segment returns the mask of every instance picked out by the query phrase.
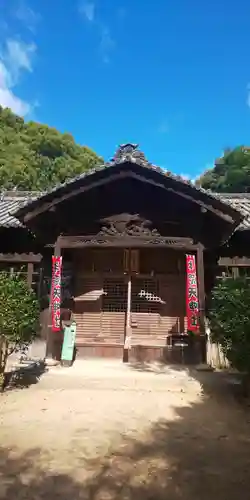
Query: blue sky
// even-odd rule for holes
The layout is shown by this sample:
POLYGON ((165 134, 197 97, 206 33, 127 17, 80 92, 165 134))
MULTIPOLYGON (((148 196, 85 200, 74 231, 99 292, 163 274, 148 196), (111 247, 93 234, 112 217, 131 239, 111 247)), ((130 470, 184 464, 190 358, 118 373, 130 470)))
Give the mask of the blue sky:
POLYGON ((77 142, 88 145, 107 160, 112 156, 117 145, 126 142, 136 142, 153 163, 193 179, 213 163, 225 147, 250 143, 250 66, 248 61, 250 42, 249 20, 250 16, 250 2, 246 0, 231 1, 221 0, 206 2, 199 0, 103 0, 0 0, 0 104, 11 107, 17 113, 73 134, 77 142))

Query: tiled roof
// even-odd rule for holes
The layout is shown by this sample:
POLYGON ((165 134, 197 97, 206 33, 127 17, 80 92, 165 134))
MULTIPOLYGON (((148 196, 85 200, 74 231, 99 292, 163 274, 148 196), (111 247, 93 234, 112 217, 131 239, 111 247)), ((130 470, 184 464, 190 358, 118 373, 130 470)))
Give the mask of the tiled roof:
POLYGON ((40 193, 24 192, 11 191, 9 192, 7 191, 0 194, 0 227, 22 227, 21 222, 17 218, 10 214, 14 213, 21 207, 40 196, 40 193))
POLYGON ((234 208, 240 212, 244 217, 243 221, 237 229, 250 229, 250 193, 238 193, 233 194, 229 193, 213 193, 213 195, 220 199, 223 202, 229 204, 234 208))
MULTIPOLYGON (((209 196, 214 199, 215 198, 219 200, 221 199, 220 195, 209 190, 205 190, 204 188, 196 186, 188 179, 184 179, 181 175, 174 174, 170 171, 161 167, 155 165, 148 161, 143 152, 138 149, 138 144, 125 144, 119 146, 113 158, 108 162, 95 166, 95 167, 72 178, 68 178, 65 182, 56 184, 45 192, 41 192, 31 193, 32 195, 28 202, 36 201, 45 196, 47 197, 57 192, 59 193, 69 186, 79 181, 89 177, 110 167, 128 162, 137 164, 138 165, 157 172, 165 177, 168 177, 176 181, 180 182, 184 185, 191 186, 193 190, 194 190, 209 196)), ((231 202, 226 198, 222 200, 226 205, 232 206, 231 202)), ((19 207, 27 205, 26 201, 19 207)))

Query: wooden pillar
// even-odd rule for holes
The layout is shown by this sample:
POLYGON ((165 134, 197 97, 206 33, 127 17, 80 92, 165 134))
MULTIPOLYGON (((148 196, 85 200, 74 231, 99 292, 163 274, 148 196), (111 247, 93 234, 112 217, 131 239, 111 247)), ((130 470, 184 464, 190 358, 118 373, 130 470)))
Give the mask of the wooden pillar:
POLYGON ((54 245, 54 256, 59 257, 61 256, 61 252, 60 237, 58 237, 54 245))
POLYGON ((232 267, 232 273, 233 279, 237 279, 239 276, 239 268, 237 267, 232 267))
POLYGON ((34 264, 31 262, 29 262, 27 268, 27 283, 30 289, 32 286, 33 277, 34 269, 34 264))
POLYGON ((127 332, 130 333, 129 331, 131 323, 131 274, 128 279, 128 283, 127 298, 127 332))
POLYGON ((204 249, 203 245, 199 244, 197 251, 197 263, 198 285, 199 311, 200 331, 200 360, 202 363, 206 363, 206 354, 205 321, 205 288, 204 265, 204 249))
POLYGON ((125 342, 124 348, 123 361, 124 362, 128 362, 128 358, 129 358, 128 354, 131 347, 131 288, 132 284, 131 283, 131 275, 128 276, 127 291, 127 302, 126 321, 125 342))

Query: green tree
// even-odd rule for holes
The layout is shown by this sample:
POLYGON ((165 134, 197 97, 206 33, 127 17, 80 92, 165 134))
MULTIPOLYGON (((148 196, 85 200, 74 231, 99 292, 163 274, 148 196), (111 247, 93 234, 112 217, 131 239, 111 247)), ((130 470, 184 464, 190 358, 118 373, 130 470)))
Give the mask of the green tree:
POLYGON ((208 310, 208 316, 210 323, 212 340, 220 344, 225 355, 231 363, 231 365, 241 372, 244 372, 250 375, 250 321, 249 317, 250 303, 250 282, 245 278, 239 278, 237 279, 228 279, 218 280, 211 294, 211 299, 208 310))
POLYGON ((19 350, 25 350, 36 336, 39 328, 39 304, 34 292, 29 288, 27 283, 20 272, 12 275, 4 271, 0 273, 0 387, 3 386, 5 369, 8 356, 12 353, 19 350))
POLYGON ((222 157, 215 161, 215 165, 213 169, 208 170, 196 181, 196 185, 203 187, 205 189, 209 189, 215 192, 226 192, 231 193, 250 192, 250 149, 243 147, 239 147, 234 149, 227 149, 222 157))
POLYGON ((29 122, 25 123, 23 119, 13 114, 11 110, 0 107, 0 183, 1 189, 35 190, 46 190, 52 187, 58 183, 61 183, 90 169, 103 162, 102 158, 98 157, 92 150, 85 146, 77 145, 71 135, 67 133, 61 133, 53 128, 33 122, 29 122))

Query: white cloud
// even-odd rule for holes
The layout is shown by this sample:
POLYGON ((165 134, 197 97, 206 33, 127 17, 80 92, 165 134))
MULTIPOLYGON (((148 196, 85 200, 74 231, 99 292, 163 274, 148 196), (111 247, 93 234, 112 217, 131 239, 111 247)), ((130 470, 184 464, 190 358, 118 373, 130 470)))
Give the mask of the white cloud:
POLYGON ((202 171, 193 178, 189 177, 189 180, 193 183, 194 183, 206 172, 213 169, 214 168, 214 164, 212 161, 211 163, 207 163, 202 171))
POLYGON ((16 95, 14 91, 20 79, 22 71, 32 71, 32 61, 36 48, 35 44, 26 44, 20 41, 9 39, 6 43, 6 49, 0 56, 0 104, 4 107, 8 107, 17 114, 24 116, 31 112, 33 105, 23 100, 16 95))
POLYGON ((8 88, 11 84, 11 80, 10 75, 7 69, 2 61, 0 59, 0 88, 4 88, 7 86, 8 88))
POLYGON ((13 73, 16 71, 18 75, 21 70, 26 70, 32 73, 32 59, 34 54, 36 50, 36 46, 34 43, 28 44, 15 40, 11 39, 6 41, 6 52, 5 59, 7 63, 11 69, 13 73))
POLYGON ((183 180, 193 182, 193 180, 190 176, 189 174, 184 174, 182 173, 178 175, 180 175, 180 176, 183 180))
POLYGON ((80 13, 85 16, 85 17, 89 22, 93 22, 95 17, 95 4, 92 2, 85 2, 85 1, 80 3, 79 10, 80 13))
POLYGON ((17 96, 8 88, 0 87, 0 103, 3 108, 9 108, 16 114, 22 116, 24 116, 28 114, 32 111, 33 107, 32 105, 28 103, 21 99, 17 96))
POLYGON ((106 27, 102 26, 101 30, 100 49, 103 61, 104 62, 106 63, 110 62, 110 51, 112 51, 115 45, 115 43, 112 37, 111 38, 110 30, 106 27))
POLYGON ((28 6, 25 0, 18 0, 18 3, 13 13, 14 16, 25 25, 25 27, 31 31, 33 34, 36 30, 36 26, 40 19, 40 15, 28 6))
POLYGON ((111 50, 115 47, 115 42, 111 35, 110 29, 104 24, 102 20, 100 20, 96 14, 96 7, 94 2, 88 1, 82 1, 79 5, 79 11, 82 16, 90 23, 92 23, 93 27, 96 31, 96 33, 99 38, 99 51, 101 55, 103 62, 106 63, 110 62, 110 54, 111 50))

